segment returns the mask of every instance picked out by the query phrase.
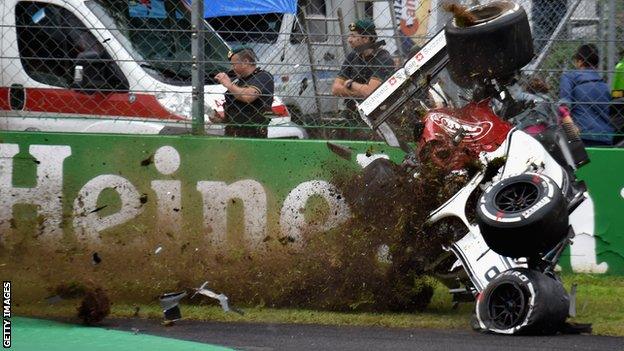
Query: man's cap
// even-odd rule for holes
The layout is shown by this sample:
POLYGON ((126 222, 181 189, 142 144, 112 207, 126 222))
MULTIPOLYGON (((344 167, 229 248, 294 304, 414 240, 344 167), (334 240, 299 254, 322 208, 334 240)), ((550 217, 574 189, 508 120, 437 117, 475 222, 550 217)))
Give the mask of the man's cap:
POLYGON ((255 59, 255 53, 251 47, 244 44, 241 45, 237 45, 231 48, 231 49, 228 53, 228 59, 231 60, 232 56, 243 51, 245 51, 247 50, 251 52, 255 59))
POLYGON ((349 25, 349 30, 351 31, 355 31, 362 35, 376 36, 376 29, 373 20, 366 18, 365 19, 361 19, 354 22, 349 25))

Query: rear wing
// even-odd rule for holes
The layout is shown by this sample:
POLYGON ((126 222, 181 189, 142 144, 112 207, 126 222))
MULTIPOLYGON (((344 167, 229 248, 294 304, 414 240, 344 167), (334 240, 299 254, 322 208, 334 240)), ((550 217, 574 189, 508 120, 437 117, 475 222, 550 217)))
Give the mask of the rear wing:
POLYGON ((430 77, 434 76, 444 69, 448 62, 444 30, 442 29, 424 45, 422 49, 406 62, 404 66, 398 70, 380 86, 366 99, 358 105, 358 111, 362 119, 374 130, 381 134, 390 146, 400 147, 399 142, 385 121, 391 116, 407 101, 417 94, 421 93, 427 89, 430 77))

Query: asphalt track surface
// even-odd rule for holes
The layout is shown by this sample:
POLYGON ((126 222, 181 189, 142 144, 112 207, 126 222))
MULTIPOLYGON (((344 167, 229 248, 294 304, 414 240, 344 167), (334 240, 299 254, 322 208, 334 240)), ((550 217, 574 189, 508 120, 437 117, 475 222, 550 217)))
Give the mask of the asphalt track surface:
POLYGON ((179 321, 174 326, 166 327, 160 325, 160 320, 124 319, 108 319, 105 323, 106 328, 129 331, 133 330, 142 333, 223 346, 239 350, 260 351, 283 350, 359 350, 439 350, 444 351, 461 350, 474 351, 505 350, 594 350, 599 351, 624 350, 624 338, 588 335, 526 336, 505 336, 485 334, 464 330, 401 329, 374 327, 345 327, 313 325, 276 324, 254 323, 231 323, 196 321, 179 321))

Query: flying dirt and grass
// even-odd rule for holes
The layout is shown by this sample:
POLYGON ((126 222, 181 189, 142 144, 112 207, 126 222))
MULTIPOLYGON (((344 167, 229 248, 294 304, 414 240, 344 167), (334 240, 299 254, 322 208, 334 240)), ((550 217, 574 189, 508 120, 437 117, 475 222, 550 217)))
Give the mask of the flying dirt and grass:
MULTIPOLYGON (((26 235, 10 244, 12 249, 2 251, 3 269, 15 276, 16 310, 28 315, 71 316, 77 313, 70 296, 86 292, 78 310, 84 323, 96 323, 107 315, 110 302, 112 316, 161 317, 157 299, 161 293, 194 289, 207 279, 210 289, 228 294, 230 304, 248 311, 244 316, 226 316, 227 320, 345 324, 368 324, 407 327, 466 328, 473 311, 479 325, 474 328, 505 334, 527 333, 552 334, 564 329, 570 298, 555 269, 575 231, 568 221, 587 194, 583 184, 577 180, 573 171, 588 161, 578 136, 564 134, 557 126, 544 128, 534 138, 508 122, 520 114, 558 116, 550 105, 515 101, 505 88, 532 56, 531 37, 526 13, 515 3, 500 1, 469 10, 453 7, 457 19, 425 46, 420 69, 408 74, 429 77, 421 92, 426 96, 430 81, 439 71, 427 72, 449 64, 450 74, 464 86, 474 86, 472 100, 460 108, 433 106, 420 120, 420 128, 410 129, 408 143, 399 143, 396 136, 383 135, 389 145, 401 147, 408 155, 401 165, 384 159, 374 160, 359 174, 337 172, 331 182, 338 188, 333 196, 347 200, 352 216, 338 228, 316 235, 307 235, 304 249, 295 244, 295 238, 269 234, 264 239, 266 250, 252 251, 239 244, 224 248, 211 247, 195 235, 166 239, 150 236, 131 241, 132 233, 115 233, 115 245, 102 246, 96 252, 79 242, 66 238, 65 249, 55 251, 26 235), (471 58, 480 75, 466 68, 456 48, 487 47, 484 52, 499 61, 471 58), (471 302, 455 308, 447 289, 453 288, 455 301, 477 299, 476 310, 471 302), (499 55, 498 41, 515 43, 499 55), (446 33, 448 56, 435 54, 441 51, 446 33), (523 34, 516 41, 510 40, 513 33, 523 34), (419 148, 411 150, 414 135, 419 148)), ((622 303, 622 280, 571 275, 564 280, 566 287, 581 279, 577 303, 578 319, 595 323, 596 333, 621 335, 622 303)), ((201 304, 209 303, 200 298, 184 301, 186 318, 219 319, 225 315, 201 304)), ((325 202, 312 199, 302 214, 308 223, 324 223, 330 214, 325 202)), ((378 129, 391 111, 376 104, 369 115, 361 116, 378 129)), ((359 106, 364 112, 367 100, 359 106)))

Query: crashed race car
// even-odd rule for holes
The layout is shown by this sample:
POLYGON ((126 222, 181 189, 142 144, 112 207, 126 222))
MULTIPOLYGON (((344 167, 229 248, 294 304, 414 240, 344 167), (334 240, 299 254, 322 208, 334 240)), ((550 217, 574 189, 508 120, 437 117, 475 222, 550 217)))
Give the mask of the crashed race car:
POLYGON ((575 170, 590 161, 582 143, 571 127, 562 128, 558 123, 558 111, 550 104, 528 100, 516 81, 521 69, 533 59, 532 39, 526 13, 519 5, 505 1, 496 1, 467 9, 461 16, 456 16, 411 59, 358 106, 361 118, 391 146, 401 148, 407 154, 401 167, 387 167, 388 160, 375 160, 364 169, 364 173, 393 173, 398 169, 418 178, 427 163, 450 172, 468 174, 466 183, 444 203, 429 214, 426 224, 431 225, 452 217, 461 220, 461 234, 443 249, 454 254, 456 262, 448 269, 462 285, 451 290, 457 300, 476 299, 473 329, 503 334, 549 334, 563 331, 570 309, 570 298, 556 272, 556 266, 565 248, 570 244, 575 232, 569 219, 587 196, 585 184, 575 178, 575 170), (531 128, 532 135, 524 131, 533 120, 531 128))

